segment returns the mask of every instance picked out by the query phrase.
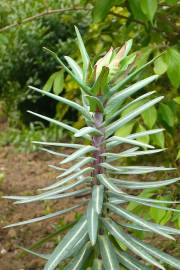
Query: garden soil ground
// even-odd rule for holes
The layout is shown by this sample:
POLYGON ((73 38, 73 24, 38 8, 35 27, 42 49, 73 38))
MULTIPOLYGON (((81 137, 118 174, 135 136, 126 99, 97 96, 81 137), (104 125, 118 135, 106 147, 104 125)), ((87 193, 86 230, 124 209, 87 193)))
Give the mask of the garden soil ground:
MULTIPOLYGON (((21 252, 18 246, 29 247, 38 240, 46 236, 51 232, 55 231, 53 220, 57 224, 68 223, 73 221, 75 214, 72 212, 61 218, 54 218, 47 221, 35 223, 31 225, 21 226, 16 228, 4 229, 2 227, 9 224, 47 214, 58 209, 62 209, 76 204, 76 202, 71 203, 71 199, 65 199, 60 202, 40 203, 36 203, 21 205, 15 205, 10 201, 4 199, 0 201, 0 270, 38 270, 43 269, 44 261, 38 259, 30 255, 22 256, 19 255, 21 252)), ((48 167, 49 164, 58 165, 59 160, 45 153, 39 152, 27 154, 23 153, 19 153, 13 148, 7 147, 0 150, 0 172, 4 172, 5 176, 4 182, 0 184, 0 189, 1 195, 30 195, 34 194, 37 189, 45 186, 53 181, 57 175, 57 172, 48 167)), ((48 242, 42 251, 51 250, 54 245, 54 242, 48 242)), ((77 202, 81 199, 76 199, 77 202)))
MULTIPOLYGON (((75 213, 68 214, 62 218, 55 218, 47 221, 35 223, 30 225, 22 226, 16 228, 4 229, 2 227, 8 224, 40 216, 48 213, 54 210, 69 207, 76 203, 70 199, 66 199, 59 202, 41 203, 34 203, 26 205, 15 205, 10 201, 3 199, 0 203, 0 270, 43 270, 44 261, 30 255, 21 256, 21 251, 17 246, 29 247, 39 240, 55 230, 54 221, 58 224, 71 222, 75 218, 75 213)), ((0 189, 1 195, 19 194, 24 195, 32 195, 37 189, 45 186, 53 181, 57 175, 57 173, 47 166, 50 164, 57 165, 60 159, 54 158, 48 154, 40 152, 30 153, 31 154, 20 153, 12 147, 6 147, 1 149, 0 150, 0 172, 4 172, 5 176, 4 181, 0 185, 0 189)), ((174 253, 174 249, 175 245, 172 246, 164 240, 157 238, 155 238, 154 242, 170 253, 174 253)), ((54 240, 46 243, 41 251, 46 252, 51 250, 55 244, 54 240)), ((75 199, 78 201, 83 199, 75 199)), ((176 245, 175 251, 177 251, 177 247, 176 245)))

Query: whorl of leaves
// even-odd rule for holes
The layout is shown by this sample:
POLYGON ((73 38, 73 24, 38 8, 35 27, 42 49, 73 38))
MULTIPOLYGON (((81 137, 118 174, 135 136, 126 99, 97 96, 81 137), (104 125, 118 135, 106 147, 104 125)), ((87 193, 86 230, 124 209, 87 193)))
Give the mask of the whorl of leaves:
POLYGON ((111 49, 93 65, 91 62, 78 29, 76 27, 77 40, 82 58, 82 69, 71 57, 65 57, 68 67, 53 51, 45 49, 54 56, 64 69, 75 81, 79 85, 82 95, 82 103, 80 104, 49 92, 32 87, 31 89, 65 104, 75 109, 84 117, 86 126, 79 130, 67 124, 40 114, 29 112, 73 133, 75 138, 81 137, 84 144, 75 143, 35 142, 46 147, 66 147, 74 150, 70 155, 54 151, 48 148, 42 148, 47 152, 61 157, 60 166, 54 168, 60 172, 55 183, 42 189, 40 194, 32 196, 7 196, 5 197, 14 200, 16 204, 21 204, 49 200, 59 200, 65 198, 71 198, 72 202, 76 196, 84 197, 83 202, 50 214, 29 220, 6 226, 7 227, 17 226, 39 221, 62 215, 85 205, 85 213, 67 233, 50 254, 41 254, 27 249, 23 249, 46 260, 44 270, 52 270, 64 263, 66 270, 78 270, 93 269, 118 270, 122 266, 131 270, 139 270, 156 268, 165 269, 163 264, 168 264, 175 269, 180 269, 180 261, 132 235, 132 230, 149 232, 170 239, 174 239, 173 235, 180 233, 180 231, 173 228, 153 223, 127 210, 126 206, 127 202, 134 202, 140 205, 179 212, 180 210, 163 206, 163 204, 174 204, 178 201, 166 201, 136 196, 131 192, 136 189, 140 190, 152 188, 157 188, 176 183, 180 178, 154 181, 141 181, 125 180, 127 175, 138 175, 172 170, 173 168, 146 166, 124 166, 123 158, 147 155, 164 151, 164 149, 159 149, 138 139, 148 135, 160 133, 163 129, 156 129, 141 131, 121 138, 115 135, 116 131, 159 102, 164 97, 151 97, 155 92, 143 93, 143 88, 158 78, 155 74, 131 85, 127 85, 139 73, 145 68, 152 63, 153 59, 138 69, 134 69, 135 54, 128 55, 132 45, 132 40, 127 41, 121 49, 111 49), (125 114, 120 114, 133 104, 138 104, 139 100, 143 102, 125 114), (61 165, 68 163, 69 167, 65 170, 61 165), (133 101, 130 97, 135 94, 133 101), (122 250, 126 246, 126 253, 122 250))

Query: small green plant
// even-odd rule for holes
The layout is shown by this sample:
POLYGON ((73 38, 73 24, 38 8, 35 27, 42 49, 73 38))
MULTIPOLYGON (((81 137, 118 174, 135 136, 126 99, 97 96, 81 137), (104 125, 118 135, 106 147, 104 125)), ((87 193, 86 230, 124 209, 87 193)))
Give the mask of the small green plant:
POLYGON ((129 202, 165 210, 179 212, 180 210, 167 207, 166 204, 174 204, 178 201, 163 200, 148 198, 144 196, 139 197, 134 195, 134 190, 143 190, 162 187, 178 182, 179 178, 157 181, 142 181, 126 180, 126 175, 132 176, 158 172, 171 171, 172 168, 148 166, 124 166, 122 158, 141 156, 157 153, 165 149, 157 149, 139 139, 151 134, 162 132, 162 128, 137 132, 125 137, 114 136, 116 131, 134 119, 146 110, 161 101, 163 97, 149 98, 154 92, 144 93, 129 102, 130 96, 141 91, 144 87, 158 78, 155 74, 121 90, 125 85, 146 67, 151 64, 153 60, 138 69, 134 70, 134 63, 136 55, 132 54, 128 55, 132 45, 132 40, 127 41, 121 49, 110 49, 102 58, 92 65, 79 32, 76 27, 77 39, 83 62, 83 69, 70 57, 64 56, 71 70, 61 61, 55 53, 47 49, 58 61, 64 69, 76 82, 80 87, 82 95, 82 105, 78 103, 39 89, 30 86, 34 91, 44 94, 77 110, 85 118, 86 126, 79 130, 60 121, 29 111, 33 114, 73 133, 75 138, 83 138, 85 144, 68 143, 34 142, 42 145, 49 146, 64 147, 75 149, 72 154, 61 153, 45 148, 46 151, 64 158, 59 164, 69 164, 69 168, 54 167, 62 173, 57 177, 57 181, 49 186, 42 189, 40 194, 32 196, 6 196, 6 198, 16 200, 16 204, 21 204, 47 200, 56 200, 71 197, 73 203, 73 197, 78 195, 84 198, 83 202, 66 209, 40 217, 10 225, 6 227, 23 225, 47 219, 67 213, 85 205, 85 214, 79 218, 75 224, 58 244, 51 254, 40 254, 30 250, 25 250, 46 260, 44 270, 52 270, 63 264, 65 270, 80 270, 91 269, 120 270, 122 266, 129 270, 158 269, 165 269, 163 263, 167 264, 176 269, 180 269, 180 261, 173 257, 148 244, 134 236, 131 230, 152 233, 171 239, 175 239, 172 235, 180 233, 177 229, 153 223, 131 212, 126 206, 129 202), (137 105, 140 100, 144 102, 125 115, 119 118, 120 113, 127 109, 133 104, 137 105), (121 147, 118 153, 119 146, 121 147))
POLYGON ((58 139, 62 138, 62 130, 55 126, 51 125, 49 127, 45 127, 41 122, 35 122, 30 124, 29 128, 25 126, 24 126, 20 129, 10 127, 6 130, 2 132, 0 132, 0 146, 14 145, 18 151, 23 152, 30 152, 37 151, 38 149, 38 145, 34 144, 32 144, 32 140, 39 140, 43 138, 43 140, 48 140, 50 137, 52 141, 56 141, 58 139))

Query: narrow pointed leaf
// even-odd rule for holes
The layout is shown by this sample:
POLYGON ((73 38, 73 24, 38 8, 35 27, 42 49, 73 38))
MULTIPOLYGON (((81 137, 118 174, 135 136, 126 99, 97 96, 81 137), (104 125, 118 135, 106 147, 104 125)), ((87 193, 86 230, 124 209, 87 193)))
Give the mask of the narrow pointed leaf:
POLYGON ((88 135, 92 133, 94 134, 103 135, 102 132, 95 128, 91 127, 86 127, 82 128, 77 132, 73 135, 76 137, 81 137, 88 134, 88 135))
POLYGON ((103 219, 103 223, 108 230, 114 237, 122 242, 131 250, 137 255, 144 259, 145 260, 163 270, 165 270, 165 268, 160 264, 151 256, 136 244, 131 239, 127 234, 123 232, 117 224, 111 220, 107 219, 103 219))
POLYGON ((15 226, 17 226, 29 224, 36 222, 37 222, 51 218, 61 215, 62 215, 71 211, 81 206, 82 205, 77 205, 75 206, 74 206, 70 208, 64 209, 60 211, 55 212, 47 215, 35 218, 20 222, 8 225, 3 228, 17 227, 15 226))
MULTIPOLYGON (((87 167, 80 170, 79 168, 76 173, 73 174, 72 179, 78 178, 79 177, 87 173, 89 173, 93 171, 95 169, 91 167, 87 167)), ((57 176, 57 179, 64 177, 61 173, 60 175, 57 176)), ((57 183, 53 184, 53 186, 57 184, 59 182, 55 182, 57 183)), ((70 177, 72 176, 67 176, 70 177)))
POLYGON ((92 196, 92 202, 94 210, 99 214, 101 214, 102 207, 103 203, 104 190, 104 186, 102 185, 96 185, 93 187, 92 196))
POLYGON ((120 252, 116 250, 116 251, 118 258, 119 262, 130 270, 150 270, 152 269, 148 267, 141 264, 137 259, 133 257, 129 254, 127 254, 124 252, 120 252))
POLYGON ((45 116, 31 111, 28 111, 29 113, 34 115, 49 122, 57 125, 74 133, 75 133, 79 130, 66 124, 63 124, 65 123, 59 121, 45 116))
POLYGON ((127 194, 123 193, 125 194, 118 195, 116 196, 120 196, 120 197, 129 199, 136 200, 140 202, 144 202, 161 203, 169 204, 180 203, 180 201, 176 201, 162 200, 148 198, 144 198, 139 196, 135 196, 127 194))
POLYGON ((90 194, 90 190, 89 188, 86 188, 82 189, 75 191, 67 193, 67 192, 63 194, 51 196, 49 196, 46 200, 62 199, 65 198, 71 197, 75 197, 75 198, 79 196, 82 196, 82 194, 90 194))
POLYGON ((32 86, 29 86, 29 88, 35 91, 43 94, 50 97, 51 98, 68 105, 69 106, 77 110, 83 114, 87 119, 91 120, 91 116, 89 112, 82 106, 75 102, 65 98, 51 93, 37 88, 32 86))
POLYGON ((145 136, 159 133, 163 131, 165 129, 151 129, 153 130, 148 130, 140 132, 135 133, 127 136, 127 138, 132 139, 140 138, 145 136))
POLYGON ((111 204, 107 204, 108 208, 115 213, 131 221, 136 223, 137 224, 141 225, 143 227, 148 229, 157 234, 159 234, 167 238, 174 240, 174 238, 166 233, 158 229, 154 226, 153 227, 153 223, 146 221, 143 219, 128 211, 120 207, 117 207, 111 204))
POLYGON ((98 174, 97 177, 98 179, 101 183, 103 185, 108 189, 111 191, 113 191, 119 193, 124 193, 120 190, 122 189, 120 189, 113 184, 111 180, 110 182, 109 179, 107 179, 105 175, 101 174, 98 174))
POLYGON ((160 205, 147 202, 144 202, 140 201, 133 199, 135 200, 131 200, 137 202, 139 204, 140 204, 154 208, 157 208, 169 211, 178 212, 180 213, 180 210, 179 209, 171 208, 163 206, 160 205))
POLYGON ((108 237, 104 236, 99 236, 99 241, 100 251, 102 258, 103 263, 105 270, 115 270, 119 269, 119 264, 113 247, 108 237))
POLYGON ((69 253, 78 240, 83 236, 87 229, 86 227, 87 225, 87 221, 84 217, 80 219, 80 220, 65 236, 56 247, 52 253, 47 263, 44 268, 44 270, 54 270, 62 260, 68 257, 69 253))
POLYGON ((87 243, 85 247, 79 252, 80 253, 76 255, 64 269, 65 270, 81 270, 84 265, 88 259, 92 250, 90 243, 87 243))
POLYGON ((156 248, 153 246, 143 242, 139 240, 134 238, 135 237, 131 237, 131 239, 150 254, 155 257, 171 266, 177 268, 175 269, 180 269, 180 260, 177 259, 164 252, 163 252, 157 248, 156 248))
MULTIPOLYGON (((136 204, 141 204, 147 206, 161 209, 169 211, 180 212, 180 210, 178 209, 171 208, 167 207, 152 203, 140 200, 138 200, 138 197, 128 196, 124 195, 126 196, 120 196, 123 197, 127 197, 127 201, 132 201, 138 203, 136 204)), ((110 199, 111 203, 116 204, 118 204, 118 199, 114 198, 114 199, 112 198, 110 199)), ((121 198, 120 201, 121 203, 121 198)))
POLYGON ((86 245, 89 240, 89 236, 87 230, 84 234, 77 242, 74 246, 71 251, 71 254, 70 255, 76 256, 79 251, 86 245))
MULTIPOLYGON (((180 230, 166 226, 157 224, 154 223, 154 226, 169 234, 178 235, 180 234, 180 230)), ((141 226, 138 225, 133 223, 134 224, 127 223, 129 224, 120 224, 123 226, 127 228, 130 228, 134 230, 147 231, 151 231, 148 229, 146 229, 141 226)))
POLYGON ((87 157, 81 160, 81 161, 76 163, 76 164, 72 166, 68 169, 67 168, 65 172, 61 174, 61 178, 75 171, 88 163, 92 162, 94 159, 90 157, 87 157))
POLYGON ((48 197, 62 193, 74 188, 75 187, 82 184, 83 183, 87 182, 90 179, 88 178, 84 178, 86 179, 81 179, 67 186, 57 188, 43 193, 39 195, 32 196, 28 196, 28 197, 29 198, 25 199, 15 202, 17 204, 21 204, 28 203, 36 201, 48 199, 48 197))
POLYGON ((115 160, 116 160, 123 157, 133 157, 140 156, 149 155, 161 152, 165 150, 166 149, 156 149, 154 150, 150 150, 140 151, 136 151, 129 153, 122 153, 118 154, 110 153, 106 153, 102 154, 102 156, 106 156, 106 157, 111 159, 112 157, 114 161, 115 160))
POLYGON ((66 158, 60 163, 63 164, 64 164, 74 160, 80 157, 81 156, 83 156, 88 153, 94 152, 96 149, 95 147, 91 146, 86 146, 83 148, 78 150, 66 158))
MULTIPOLYGON (((72 182, 70 181, 77 179, 75 178, 79 179, 79 176, 83 174, 85 172, 83 171, 77 171, 79 172, 75 172, 75 173, 70 175, 65 178, 60 180, 61 181, 58 181, 51 185, 44 188, 39 189, 42 190, 49 190, 59 187, 63 186, 69 182, 72 182)), ((92 170, 89 170, 91 169, 87 170, 88 172, 92 170)))
POLYGON ((180 179, 180 178, 173 178, 175 179, 171 179, 160 181, 144 182, 130 181, 126 180, 112 179, 113 183, 114 183, 123 187, 131 189, 137 189, 152 188, 161 187, 175 183, 179 181, 180 179))
POLYGON ((128 108, 137 102, 138 102, 146 98, 155 93, 155 91, 150 91, 152 92, 149 92, 140 96, 137 98, 126 104, 121 108, 115 112, 114 112, 112 116, 109 115, 108 119, 104 122, 107 124, 108 124, 116 117, 126 109, 128 108))
POLYGON ((70 69, 69 71, 69 67, 68 69, 66 66, 57 55, 57 54, 48 49, 44 47, 45 50, 49 53, 54 56, 56 60, 60 63, 67 72, 76 82, 82 89, 85 93, 90 94, 91 94, 90 91, 89 87, 82 82, 84 81, 82 81, 72 73, 70 69))
POLYGON ((54 165, 48 165, 49 167, 59 171, 65 171, 65 169, 63 168, 58 167, 54 165))
POLYGON ((131 139, 127 138, 129 137, 124 137, 114 136, 112 137, 106 141, 109 142, 113 141, 112 142, 114 141, 115 142, 119 142, 119 144, 124 143, 125 143, 138 146, 150 148, 154 148, 154 147, 148 144, 144 143, 131 139))
POLYGON ((137 82, 134 84, 116 94, 113 95, 109 100, 107 104, 106 111, 107 115, 108 114, 112 111, 110 110, 115 110, 119 108, 120 105, 126 98, 140 90, 150 83, 154 81, 154 80, 158 78, 158 75, 154 75, 147 78, 137 82))
POLYGON ((92 246, 94 246, 96 244, 98 228, 98 218, 99 220, 98 214, 93 207, 92 202, 91 200, 88 205, 87 212, 87 225, 88 229, 89 237, 91 241, 92 246))
POLYGON ((64 157, 68 157, 68 155, 66 154, 51 150, 41 147, 39 149, 48 153, 56 156, 62 157, 66 158, 64 157))
POLYGON ((78 41, 78 44, 80 51, 83 62, 83 77, 85 81, 86 79, 87 74, 90 61, 89 57, 87 52, 83 41, 80 33, 77 27, 75 25, 75 29, 78 41))
POLYGON ((64 147, 77 149, 82 148, 85 146, 81 144, 62 143, 50 142, 33 141, 32 141, 33 143, 38 144, 50 146, 64 147))
MULTIPOLYGON (((75 173, 68 176, 62 180, 59 181, 47 187, 40 189, 43 190, 48 190, 56 188, 65 184, 72 180, 77 179, 75 178, 80 178, 78 177, 87 173, 89 173, 94 169, 90 167, 86 167, 88 168, 85 168, 76 172, 75 173)), ((58 175, 58 179, 60 177, 61 179, 61 175, 59 177, 58 175)))
POLYGON ((161 96, 149 101, 143 105, 138 107, 137 109, 132 112, 128 114, 124 117, 116 121, 107 127, 106 134, 108 136, 110 135, 123 125, 127 123, 131 120, 138 116, 139 115, 144 111, 157 103, 164 98, 161 96))
POLYGON ((81 69, 77 63, 70 57, 68 56, 64 56, 64 57, 74 73, 76 77, 78 77, 82 82, 83 78, 83 74, 81 69))
POLYGON ((143 174, 152 172, 163 171, 170 171, 175 169, 173 168, 158 167, 144 166, 116 166, 116 167, 109 164, 105 162, 103 163, 101 163, 100 166, 107 169, 110 173, 115 174, 143 174))
POLYGON ((143 65, 139 68, 137 69, 133 72, 127 76, 122 81, 122 79, 117 82, 115 86, 112 87, 110 91, 113 94, 114 93, 120 88, 128 82, 139 73, 145 68, 155 61, 155 60, 161 56, 164 52, 162 53, 151 60, 143 65))

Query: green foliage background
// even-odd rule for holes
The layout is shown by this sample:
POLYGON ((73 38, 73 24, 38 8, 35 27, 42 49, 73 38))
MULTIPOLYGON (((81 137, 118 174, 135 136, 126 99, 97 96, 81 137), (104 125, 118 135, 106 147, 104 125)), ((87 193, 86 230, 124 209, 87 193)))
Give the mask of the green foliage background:
MULTIPOLYGON (((108 50, 111 46, 115 47, 120 46, 128 39, 133 38, 133 50, 138 52, 136 60, 136 66, 140 66, 156 55, 165 52, 149 67, 140 76, 142 78, 154 73, 161 75, 159 79, 155 84, 153 89, 165 96, 164 101, 157 107, 146 112, 135 122, 118 131, 118 135, 126 135, 135 130, 142 130, 158 126, 163 127, 167 130, 165 139, 163 134, 143 138, 147 143, 150 139, 156 146, 170 148, 168 159, 172 163, 180 158, 178 127, 179 127, 180 112, 179 108, 180 100, 180 94, 178 90, 180 83, 180 58, 178 49, 179 29, 178 11, 179 5, 178 1, 172 0, 157 1, 139 0, 96 0, 92 1, 80 0, 65 0, 57 1, 53 0, 19 1, 2 0, 0 10, 0 29, 17 21, 19 25, 0 32, 0 96, 3 109, 8 117, 10 127, 27 131, 27 126, 33 119, 25 112, 29 107, 34 108, 37 112, 46 113, 71 123, 79 128, 83 125, 82 119, 66 106, 54 103, 46 105, 46 99, 32 93, 26 88, 30 84, 60 94, 73 99, 78 99, 79 93, 77 86, 61 69, 50 56, 43 52, 42 47, 45 46, 57 52, 59 56, 70 55, 78 61, 78 52, 75 46, 74 31, 74 24, 78 26, 84 37, 88 51, 94 58, 108 50), (42 16, 24 24, 23 19, 56 9, 71 9, 66 11, 42 16), (64 79, 66 83, 66 89, 64 89, 64 79)), ((42 126, 37 123, 38 129, 42 126)), ((36 127, 33 131, 37 134, 36 127)))

